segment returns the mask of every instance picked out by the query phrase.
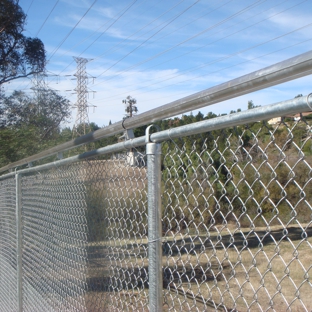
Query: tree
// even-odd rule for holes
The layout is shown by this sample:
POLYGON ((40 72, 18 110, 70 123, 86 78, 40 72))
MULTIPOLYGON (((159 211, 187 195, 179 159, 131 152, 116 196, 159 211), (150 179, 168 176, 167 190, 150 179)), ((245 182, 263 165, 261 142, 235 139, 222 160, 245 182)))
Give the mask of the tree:
POLYGON ((18 0, 0 0, 0 85, 6 82, 19 78, 42 72, 45 66, 46 57, 43 43, 40 39, 27 37, 22 34, 26 21, 26 15, 18 4, 18 0))
POLYGON ((59 95, 55 91, 47 89, 40 97, 39 103, 34 98, 27 95, 21 91, 15 91, 11 96, 5 97, 0 105, 0 147, 0 166, 24 158, 49 147, 56 144, 60 139, 60 125, 65 122, 70 115, 70 104, 68 100, 59 95))
POLYGON ((2 104, 0 104, 0 128, 7 127, 19 128, 24 125, 31 125, 35 127, 39 130, 37 139, 43 140, 52 135, 54 131, 58 131, 61 123, 66 121, 70 114, 70 105, 68 100, 60 95, 55 91, 51 89, 45 89, 40 96, 38 102, 33 98, 22 91, 14 91, 13 94, 8 97, 4 97, 2 104))
POLYGON ((211 112, 209 112, 206 117, 206 119, 211 119, 217 117, 217 115, 215 113, 211 112))
POLYGON ((124 100, 122 100, 122 104, 123 102, 126 106, 125 112, 127 113, 126 116, 126 118, 130 117, 130 119, 133 115, 134 114, 138 112, 138 109, 136 105, 136 99, 135 99, 130 96, 126 96, 128 97, 124 100))
POLYGON ((251 100, 249 101, 248 102, 248 109, 253 109, 255 107, 253 101, 251 100))
POLYGON ((260 105, 255 105, 251 99, 249 102, 248 100, 248 110, 251 109, 256 108, 262 106, 260 105))
POLYGON ((204 115, 199 111, 197 115, 195 116, 195 120, 198 121, 202 121, 204 119, 204 115))

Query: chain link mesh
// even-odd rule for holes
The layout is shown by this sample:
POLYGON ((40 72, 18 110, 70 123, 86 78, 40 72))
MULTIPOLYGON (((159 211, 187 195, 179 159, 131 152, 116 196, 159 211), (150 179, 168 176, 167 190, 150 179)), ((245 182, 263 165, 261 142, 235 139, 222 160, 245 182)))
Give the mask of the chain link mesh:
POLYGON ((85 302, 87 258, 87 228, 86 211, 87 207, 84 180, 84 164, 72 164, 74 165, 60 167, 23 176, 21 181, 22 191, 22 232, 23 250, 22 259, 23 281, 23 306, 25 311, 85 311, 85 302))
POLYGON ((17 311, 17 276, 16 253, 16 218, 15 213, 16 209, 15 192, 15 177, 4 180, 0 180, 0 311, 17 311))
MULTIPOLYGON (((285 122, 273 127, 264 122, 210 132, 168 141, 162 143, 162 179, 163 283, 164 311, 312 311, 311 283, 312 217, 312 153, 311 124, 300 122, 285 122)), ((132 150, 118 155, 106 155, 90 160, 22 175, 22 244, 23 310, 28 311, 149 311, 148 278, 147 177, 146 156, 137 151, 132 150)), ((0 180, 0 280, 0 311, 13 311, 17 309, 15 194, 15 178, 0 180)))
POLYGON ((165 311, 269 311, 311 311, 312 307, 311 261, 312 235, 312 159, 311 126, 303 122, 283 123, 274 128, 265 123, 256 123, 247 126, 210 132, 197 136, 182 138, 164 144, 163 228, 165 239, 163 246, 164 288, 165 311))
POLYGON ((146 171, 144 159, 144 155, 136 152, 128 152, 130 153, 117 155, 115 159, 103 160, 93 160, 86 163, 86 176, 89 232, 88 273, 89 287, 88 298, 86 303, 89 311, 148 311, 147 264, 147 215, 146 202, 147 190, 146 171))

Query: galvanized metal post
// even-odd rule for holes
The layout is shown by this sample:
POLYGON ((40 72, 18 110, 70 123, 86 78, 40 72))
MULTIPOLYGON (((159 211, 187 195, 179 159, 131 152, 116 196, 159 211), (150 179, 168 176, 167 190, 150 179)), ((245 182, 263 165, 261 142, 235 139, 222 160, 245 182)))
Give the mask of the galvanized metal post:
POLYGON ((149 310, 152 312, 161 312, 163 309, 163 288, 162 265, 162 246, 161 237, 162 233, 161 220, 161 144, 150 142, 149 133, 150 125, 146 130, 146 149, 147 159, 148 181, 148 254, 149 264, 148 268, 149 282, 149 310))
POLYGON ((18 300, 17 304, 18 312, 23 312, 22 287, 22 233, 22 212, 21 214, 22 206, 22 202, 21 179, 21 175, 22 174, 18 173, 15 175, 16 183, 16 235, 17 243, 16 247, 17 253, 17 300, 18 300))

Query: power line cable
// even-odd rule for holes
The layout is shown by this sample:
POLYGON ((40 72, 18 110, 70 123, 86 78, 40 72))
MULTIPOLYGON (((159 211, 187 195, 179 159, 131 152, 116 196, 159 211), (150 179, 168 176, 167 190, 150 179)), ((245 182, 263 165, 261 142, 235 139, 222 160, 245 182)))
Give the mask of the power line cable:
MULTIPOLYGON (((185 24, 177 29, 174 30, 168 33, 157 39, 157 41, 158 41, 169 36, 170 35, 178 31, 181 32, 181 30, 185 27, 190 25, 206 16, 211 14, 216 11, 225 6, 234 0, 229 0, 216 8, 207 12, 200 16, 198 16, 193 20, 185 24)), ((148 43, 151 44, 155 42, 156 40, 152 41, 148 43)), ((266 1, 268 0, 264 0, 262 1, 266 1)), ((289 0, 285 0, 287 1, 289 0)))
POLYGON ((109 30, 115 23, 119 21, 124 14, 138 1, 136 0, 134 1, 125 9, 123 13, 110 24, 105 30, 105 31, 100 34, 91 44, 80 53, 80 55, 82 54, 90 48, 94 43, 95 42, 109 30))
MULTIPOLYGON (((179 74, 169 78, 148 85, 131 91, 125 92, 124 94, 132 93, 138 90, 157 84, 159 85, 160 83, 176 78, 185 74, 211 65, 225 60, 237 55, 253 49, 255 48, 276 40, 289 35, 296 32, 308 27, 312 26, 312 23, 311 23, 295 29, 291 31, 268 40, 263 42, 244 49, 238 51, 225 56, 211 62, 210 63, 187 70, 184 71, 179 74)), ((154 89, 151 91, 157 90, 168 87, 169 86, 173 86, 177 84, 170 84, 172 85, 168 85, 154 89)), ((191 79, 187 79, 185 80, 178 82, 181 83, 187 82, 191 79)), ((207 74, 211 74, 213 73, 221 71, 218 69, 218 70, 214 72, 210 72, 207 74)), ((107 97, 109 98, 104 98, 104 100, 106 100, 115 97, 107 97)), ((204 75, 200 74, 202 75, 194 76, 197 77, 201 77, 204 75)), ((147 91, 141 93, 143 93, 152 92, 149 90, 147 91)), ((253 59, 257 59, 260 57, 257 57, 253 59)), ((118 94, 118 96, 122 95, 123 94, 118 94)), ((308 41, 312 39, 309 39, 305 41, 308 41)), ((264 56, 271 54, 269 53, 264 56)), ((242 62, 241 64, 245 63, 246 62, 242 62)), ((278 50, 279 51, 283 49, 278 50)), ((229 68, 233 66, 228 67, 229 68)), ((207 75, 206 73, 205 76, 207 75)))
MULTIPOLYGON (((285 12, 286 11, 294 8, 294 7, 307 1, 308 0, 304 0, 299 3, 279 12, 274 14, 251 25, 245 27, 239 30, 228 35, 206 44, 205 45, 187 52, 179 56, 174 58, 174 59, 178 59, 177 58, 193 52, 213 44, 220 41, 224 39, 232 36, 247 29, 252 27, 280 14, 285 12)), ((214 62, 195 67, 182 71, 177 75, 171 77, 168 79, 172 79, 179 76, 183 75, 184 73, 205 67, 215 63, 215 61, 212 61, 214 62)), ((161 65, 171 60, 167 60, 167 61, 151 66, 146 69, 148 69, 161 65)), ((232 24, 232 26, 219 30, 223 32, 226 29, 234 27, 233 26, 232 24)), ((245 21, 254 18, 254 16, 251 16, 244 20, 245 21)), ((269 9, 262 12, 260 13, 263 13, 275 7, 276 6, 274 6, 269 9)), ((145 86, 140 88, 138 89, 141 89, 147 87, 145 86)), ((285 2, 289 0, 287 0, 280 3, 280 4, 285 2)), ((170 74, 166 75, 164 76, 170 76, 170 74)), ((148 86, 152 85, 154 84, 150 84, 148 86)), ((236 23, 239 24, 240 22, 236 23)), ((164 81, 167 80, 166 78, 164 81)))
MULTIPOLYGON (((96 41, 109 29, 127 12, 137 1, 138 0, 134 0, 130 5, 121 11, 119 12, 123 12, 101 33, 102 34, 95 39, 97 40, 94 40, 92 44, 91 44, 82 52, 78 55, 80 56, 96 41)), ((63 72, 72 65, 74 61, 72 61, 59 73, 61 74, 63 72)), ((104 25, 99 28, 101 28, 108 23, 105 23, 104 25)))
POLYGON ((98 77, 100 76, 119 63, 128 56, 138 49, 145 43, 161 31, 175 20, 185 13, 188 10, 198 3, 201 0, 197 0, 197 1, 188 7, 172 19, 157 31, 152 35, 142 42, 128 53, 105 70, 103 73, 98 76, 98 77))
MULTIPOLYGON (((252 58, 246 61, 240 62, 236 64, 230 66, 224 67, 215 71, 209 72, 208 74, 219 73, 221 71, 235 67, 241 65, 248 63, 257 59, 260 59, 266 56, 274 54, 278 52, 280 52, 293 47, 307 42, 312 41, 312 37, 308 39, 291 45, 265 54, 263 54, 257 57, 252 58)), ((168 96, 164 97, 156 98, 153 98, 153 100, 164 99, 162 98, 167 98, 168 96)), ((206 76, 207 74, 202 75, 196 76, 196 78, 198 78, 206 76)), ((142 99, 140 102, 145 102, 142 99)), ((158 90, 156 89, 155 89, 151 91, 158 90)), ((150 100, 145 100, 145 101, 149 101, 150 100)), ((188 93, 186 95, 190 93, 188 91, 188 93)))
POLYGON ((26 12, 26 16, 27 15, 34 1, 35 0, 32 0, 26 12))
POLYGON ((43 27, 49 18, 52 13, 59 2, 59 0, 57 0, 53 7, 50 11, 48 15, 41 26, 40 27, 35 36, 37 37, 43 27))
MULTIPOLYGON (((203 30, 196 34, 165 50, 156 54, 156 55, 150 57, 133 65, 132 65, 124 70, 119 71, 113 76, 117 76, 121 73, 127 72, 127 71, 145 63, 162 55, 172 50, 177 47, 182 45, 191 40, 201 35, 218 26, 222 24, 240 14, 241 14, 247 10, 259 4, 259 3, 267 1, 268 0, 259 0, 254 3, 253 4, 246 7, 238 12, 223 20, 203 30)), ((96 77, 98 78, 126 57, 128 54, 122 58, 117 62, 115 63, 103 72, 96 77)), ((105 80, 105 81, 110 80, 113 78, 113 77, 105 80)), ((140 46, 144 43, 145 42, 143 42, 140 46)), ((98 82, 96 85, 99 84, 98 82)))
MULTIPOLYGON (((68 53, 68 52, 73 50, 75 48, 80 45, 88 39, 90 38, 97 33, 106 25, 110 22, 108 21, 105 22, 105 23, 101 25, 98 29, 93 32, 93 33, 86 37, 82 40, 77 43, 72 47, 68 50, 61 55, 63 56, 68 53)), ((122 10, 117 13, 116 16, 120 16, 119 15, 120 12, 123 12, 124 9, 122 9, 122 10)), ((93 58, 92 60, 94 60, 93 58)))
MULTIPOLYGON (((114 52, 118 50, 119 49, 114 49, 124 42, 125 42, 131 38, 136 34, 153 23, 161 17, 171 11, 183 2, 185 0, 182 0, 176 4, 172 7, 158 16, 150 22, 142 27, 134 33, 129 36, 121 41, 113 47, 109 49, 102 54, 93 59, 93 61, 94 61, 108 54, 109 51, 114 52)), ((147 33, 145 33, 139 37, 135 38, 135 40, 145 35, 147 33)), ((152 30, 157 27, 159 26, 157 26, 152 29, 152 30)), ((229 0, 231 1, 233 0, 229 0)))
MULTIPOLYGON (((308 27, 312 25, 312 23, 308 24, 291 31, 268 40, 262 43, 258 44, 252 46, 234 53, 228 55, 211 62, 182 71, 179 74, 164 80, 161 82, 166 81, 183 75, 186 73, 192 72, 196 70, 201 69, 203 68, 230 58, 239 54, 263 45, 268 43, 279 39, 293 33, 308 27)), ((272 15, 268 18, 266 18, 258 22, 246 27, 227 36, 221 39, 219 39, 209 44, 211 44, 224 39, 224 38, 229 37, 240 32, 252 27, 277 15, 282 13, 286 11, 286 10, 283 11, 272 15)), ((292 7, 287 9, 287 10, 293 8, 294 6, 292 7)), ((307 1, 308 0, 304 0, 303 2, 307 1)))
POLYGON ((87 14, 91 9, 97 1, 98 0, 95 0, 83 15, 75 25, 70 31, 64 38, 57 47, 52 53, 50 57, 49 58, 49 62, 51 59, 55 54, 58 50, 60 48, 70 35, 76 28, 82 20, 87 14))
MULTIPOLYGON (((230 66, 224 67, 220 69, 207 73, 209 74, 218 73, 227 69, 233 68, 240 65, 244 64, 249 63, 255 60, 260 59, 266 56, 274 54, 299 45, 307 42, 312 41, 312 38, 309 38, 309 39, 302 41, 299 42, 283 48, 267 53, 261 55, 242 62, 240 62, 230 66)), ((153 100, 157 100, 161 99, 170 98, 173 96, 171 95, 169 96, 164 96, 156 98, 153 97, 153 100)), ((181 97, 183 93, 185 96, 189 94, 189 92, 182 91, 184 92, 182 93, 180 92, 175 95, 181 97)), ((145 100, 140 100, 140 103, 146 102, 150 102, 150 98, 145 100)), ((116 96, 112 97, 114 96, 103 99, 96 100, 98 101, 96 102, 113 98, 116 96)), ((206 76, 207 76, 207 74, 203 74, 198 76, 196 77, 198 78, 206 76)), ((105 106, 114 106, 117 104, 109 104, 105 106)), ((162 88, 157 88, 159 89, 154 89, 148 92, 151 92, 162 88)), ((121 94, 119 92, 118 97, 123 94, 121 94)), ((124 94, 128 94, 128 92, 124 93, 124 94)), ((146 93, 147 92, 142 92, 142 93, 146 93)))
MULTIPOLYGON (((221 58, 215 61, 201 67, 203 67, 208 66, 215 63, 225 60, 242 53, 253 49, 263 45, 281 38, 298 31, 308 27, 312 26, 312 23, 311 23, 304 26, 298 28, 285 34, 278 36, 266 41, 247 48, 231 54, 221 58)), ((193 79, 194 78, 190 79, 187 79, 179 82, 179 83, 186 82, 193 79)), ((207 74, 203 75, 194 76, 197 78, 197 77, 206 76, 207 74)), ((172 86, 176 85, 177 84, 166 85, 165 87, 172 86)), ((164 87, 159 87, 160 88, 153 89, 153 91, 156 90, 164 88, 164 87)), ((169 80, 175 78, 177 77, 172 77, 165 80, 169 80)), ((189 72, 199 69, 197 67, 196 69, 188 71, 189 72)), ((147 91, 145 92, 141 92, 144 93, 149 92, 151 91, 147 91)), ((219 72, 219 70, 218 70, 214 72, 219 72)), ((311 40, 311 38, 308 40, 307 41, 311 40)), ((211 73, 212 72, 208 73, 211 74, 211 73)), ((159 83, 160 82, 156 83, 159 84, 159 83)), ((181 75, 176 75, 179 76, 181 75)))

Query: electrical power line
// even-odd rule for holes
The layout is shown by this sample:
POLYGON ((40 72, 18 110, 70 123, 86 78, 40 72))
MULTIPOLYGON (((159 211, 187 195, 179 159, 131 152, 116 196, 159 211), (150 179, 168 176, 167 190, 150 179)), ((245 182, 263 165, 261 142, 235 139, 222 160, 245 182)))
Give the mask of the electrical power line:
MULTIPOLYGON (((121 11, 121 15, 118 15, 114 20, 91 44, 82 52, 78 55, 80 56, 96 42, 101 36, 105 33, 128 11, 137 1, 138 0, 134 0, 131 4, 121 11)), ((64 72, 73 62, 73 61, 65 67, 60 73, 64 72)), ((99 29, 103 27, 103 26, 107 24, 106 22, 105 24, 100 27, 99 29)))
POLYGON ((26 11, 26 15, 27 15, 34 1, 35 0, 32 0, 27 10, 26 11))
MULTIPOLYGON (((296 6, 302 3, 307 1, 308 0, 304 0, 299 3, 279 12, 276 13, 251 25, 245 27, 241 29, 223 37, 208 43, 203 46, 200 47, 187 52, 182 55, 183 56, 190 53, 195 51, 204 47, 206 47, 236 34, 263 22, 272 18, 288 10, 292 9, 296 6)), ((185 74, 185 73, 197 70, 219 62, 223 60, 223 59, 222 57, 220 61, 220 59, 195 67, 185 70, 179 72, 179 74, 173 76, 158 82, 150 84, 147 86, 141 87, 131 91, 129 92, 133 92, 137 90, 145 88, 152 85, 161 83, 162 82, 176 78, 185 74)), ((232 57, 240 53, 244 52, 243 50, 232 54, 228 55, 224 57, 224 59, 227 59, 232 57)), ((166 61, 147 68, 145 70, 155 67, 170 61, 171 60, 166 61)), ((251 16, 244 20, 245 21, 254 18, 254 16, 251 16)), ((181 56, 177 56, 173 59, 176 59, 181 56)), ((234 27, 232 26, 231 26, 226 29, 234 27)), ((169 74, 164 76, 170 76, 170 74, 169 74)), ((223 29, 220 31, 224 31, 225 29, 223 29)), ((271 7, 269 10, 273 9, 271 7)), ((285 2, 284 0, 282 3, 285 2)), ((266 9, 264 12, 267 11, 266 9)), ((286 35, 289 33, 285 34, 286 35)), ((269 42, 271 41, 270 39, 269 42)))
MULTIPOLYGON (((202 66, 190 69, 180 73, 180 74, 174 76, 148 85, 134 90, 128 91, 124 93, 125 94, 132 93, 138 90, 154 85, 158 85, 163 82, 176 78, 179 76, 181 76, 187 72, 191 72, 199 69, 225 60, 231 58, 240 54, 246 52, 255 48, 276 40, 303 29, 312 26, 312 23, 311 23, 295 29, 289 32, 252 46, 247 48, 225 56, 202 66)), ((306 42, 311 41, 311 37, 310 39, 304 41, 279 50, 273 52, 267 53, 259 57, 256 57, 250 60, 242 62, 238 64, 230 66, 231 67, 226 67, 226 69, 237 66, 268 55, 274 53, 278 52, 290 47, 306 42)), ((218 70, 211 72, 203 74, 197 75, 191 79, 187 79, 179 82, 179 84, 187 82, 195 78, 206 76, 210 74, 217 73, 223 69, 218 69, 218 70)), ((176 83, 174 84, 168 85, 143 92, 141 94, 173 86, 177 85, 176 83)), ((111 97, 103 99, 106 100, 115 97, 111 97)), ((119 93, 118 97, 124 94, 119 93)))
MULTIPOLYGON (((249 9, 255 6, 256 4, 267 1, 268 0, 259 0, 254 3, 253 4, 248 6, 236 13, 218 23, 214 24, 214 25, 207 28, 192 36, 173 46, 165 50, 160 52, 155 55, 137 63, 132 65, 126 69, 124 70, 119 71, 114 75, 116 76, 120 74, 128 71, 151 60, 172 50, 177 47, 178 47, 195 38, 205 33, 223 23, 231 19, 249 9)), ((127 54, 112 65, 107 69, 97 76, 97 78, 98 78, 118 63, 145 43, 145 42, 152 37, 150 37, 142 43, 129 53, 127 54)), ((111 79, 105 79, 107 80, 105 81, 109 80, 111 79)))
POLYGON ((110 29, 114 24, 120 20, 125 13, 127 13, 127 11, 138 1, 136 0, 135 0, 123 11, 121 15, 116 18, 98 37, 86 48, 80 53, 80 55, 82 54, 90 48, 94 43, 110 29))
MULTIPOLYGON (((293 44, 271 52, 263 54, 245 61, 237 63, 233 65, 225 67, 219 69, 205 74, 198 75, 194 78, 206 77, 208 73, 209 74, 219 73, 227 69, 234 68, 240 65, 246 64, 258 59, 280 52, 299 45, 304 44, 310 41, 312 41, 312 38, 305 40, 298 43, 293 44)), ((182 90, 184 91, 175 93, 174 97, 176 98, 180 98, 189 95, 189 91, 185 91, 184 89, 182 90)), ((157 98, 153 97, 153 101, 164 100, 162 99, 172 98, 173 96, 171 93, 170 95, 158 97, 157 98)), ((162 89, 162 87, 160 87, 149 91, 140 93, 141 94, 150 92, 162 89)), ((100 99, 96 101, 101 101, 113 98, 117 98, 118 97, 113 96, 112 97, 108 97, 104 99, 100 99)), ((150 102, 150 99, 142 100, 141 98, 140 102, 142 103, 146 102, 150 102)), ((119 93, 118 98, 123 95, 124 94, 128 94, 128 92, 124 93, 119 93)), ((106 104, 106 106, 116 106, 116 104, 106 104)), ((192 79, 187 79, 189 80, 182 81, 185 82, 190 80, 192 79)))
POLYGON ((51 59, 68 38, 70 35, 76 28, 83 19, 91 9, 97 1, 98 0, 95 0, 83 15, 75 25, 64 38, 57 47, 52 53, 49 58, 49 62, 51 59))
POLYGON ((191 8, 199 2, 201 0, 197 0, 196 2, 187 7, 187 8, 177 15, 152 35, 142 42, 132 50, 125 55, 124 56, 109 67, 102 73, 97 77, 99 77, 100 76, 119 63, 131 54, 138 49, 149 40, 152 38, 165 28, 191 8))
MULTIPOLYGON (((136 50, 141 46, 147 41, 158 33, 164 28, 170 24, 177 18, 190 8, 194 6, 196 3, 200 1, 201 0, 197 0, 194 4, 191 5, 185 10, 181 13, 176 16, 175 18, 170 20, 166 25, 151 36, 138 46, 135 48, 121 59, 111 66, 112 67, 118 63, 136 50)), ((110 28, 131 8, 137 0, 135 0, 123 11, 121 15, 116 18, 105 30, 105 31, 100 34, 87 48, 82 51, 79 55, 80 56, 87 50, 110 28)), ((131 38, 134 34, 132 34, 132 35, 121 41, 123 42, 131 38)), ((107 52, 95 58, 97 59, 101 57, 107 53, 107 52)), ((61 71, 62 72, 68 68, 72 63, 70 63, 66 68, 61 71)), ((168 12, 173 9, 168 9, 165 13, 161 14, 161 16, 167 12, 168 12)), ((149 25, 153 22, 150 22, 146 25, 149 25)), ((157 20, 159 17, 153 20, 153 21, 157 20)), ((177 4, 179 4, 184 1, 181 1, 177 4)), ((174 8, 178 5, 176 5, 172 7, 174 8)), ((145 28, 146 26, 142 27, 145 28)), ((135 32, 136 33, 139 31, 135 32)), ((110 50, 113 48, 109 49, 110 50)), ((95 60, 94 58, 93 61, 95 60)))
MULTIPOLYGON (((141 62, 137 64, 132 65, 131 67, 117 73, 116 76, 120 73, 122 73, 131 69, 137 66, 138 66, 143 63, 147 62, 152 59, 156 58, 160 55, 156 55, 156 56, 151 57, 148 59, 141 62)), ((261 3, 265 2, 267 0, 260 0, 255 3, 254 3, 249 7, 252 7, 261 3)), ((116 64, 120 62, 122 60, 119 60, 113 64, 110 68, 114 66, 116 64)), ((125 56, 123 56, 123 58, 128 57, 126 56, 130 54, 134 51, 132 50, 133 51, 129 53, 125 56)), ((164 51, 160 54, 166 53, 168 50, 164 51)), ((243 11, 244 11, 249 8, 248 7, 242 10, 243 11)), ((175 47, 171 47, 169 50, 173 49, 175 47)), ((217 27, 219 25, 214 25, 214 27, 217 27)), ((138 49, 138 47, 137 46, 134 50, 138 49)), ((234 16, 238 14, 239 12, 235 14, 234 15, 234 16)), ((193 38, 190 38, 186 40, 189 40, 193 38)), ((140 45, 141 46, 143 43, 140 44, 140 45)), ((103 74, 103 73, 99 75, 99 76, 103 74)), ((230 2, 229 0, 227 3, 230 2)), ((224 3, 222 6, 225 5, 224 3)), ((189 22, 187 25, 190 24, 189 22)), ((67 68, 69 66, 68 64, 67 68)), ((108 70, 107 68, 106 72, 108 70)), ((181 44, 184 42, 180 43, 181 44)), ((224 20, 223 22, 225 22, 224 20)), ((198 37, 198 34, 197 35, 198 37)))
POLYGON ((59 2, 59 0, 57 0, 53 7, 50 11, 48 15, 40 27, 35 36, 37 37, 43 27, 49 18, 52 13, 59 2))
MULTIPOLYGON (((176 4, 172 7, 166 11, 162 13, 150 22, 147 24, 143 26, 138 30, 121 41, 113 47, 110 48, 102 54, 98 56, 94 59, 92 60, 94 61, 108 54, 109 51, 114 52, 118 50, 119 49, 114 49, 131 38, 145 28, 152 24, 159 19, 164 15, 171 11, 183 2, 185 0, 182 0, 176 4)), ((136 39, 140 38, 146 34, 145 32, 144 34, 139 37, 132 39, 134 40, 138 40, 136 39)), ((155 29, 157 27, 156 25, 155 29)), ((229 0, 232 1, 234 0, 229 0)))
MULTIPOLYGON (((255 45, 250 47, 246 47, 246 49, 240 50, 237 52, 232 53, 225 56, 216 60, 214 60, 208 63, 202 64, 198 66, 189 68, 189 69, 181 71, 178 72, 178 74, 174 73, 174 74, 171 73, 167 75, 163 75, 162 78, 167 76, 167 78, 157 82, 157 84, 164 83, 176 78, 178 78, 188 73, 194 72, 217 63, 219 62, 223 62, 228 59, 232 58, 240 53, 246 52, 248 50, 254 49, 258 46, 265 44, 265 43, 260 43, 260 45, 255 45)), ((187 52, 180 55, 175 55, 175 57, 168 60, 162 62, 157 62, 159 64, 153 65, 148 67, 144 66, 144 70, 167 63, 178 58, 194 52, 198 50, 203 48, 221 41, 227 38, 236 37, 234 37, 237 33, 247 29, 248 28, 254 27, 260 22, 257 22, 244 28, 234 32, 231 31, 231 34, 224 36, 215 40, 210 41, 208 44, 206 43, 200 47, 196 47, 196 49, 192 49, 191 51, 187 51, 187 52)), ((147 40, 144 44, 140 43, 141 45, 146 44, 144 45, 155 43, 153 42, 158 42, 162 39, 170 35, 175 32, 170 29, 170 32, 166 32, 166 34, 161 37, 157 35, 157 40, 147 40)), ((131 64, 131 66, 125 70, 122 70, 116 73, 116 75, 111 78, 117 77, 128 71, 129 73, 131 69, 141 65, 141 62, 136 64, 131 64)), ((144 63, 148 63, 149 62, 153 59, 153 60, 158 58, 159 60, 163 59, 164 60, 166 58, 162 58, 161 59, 159 54, 155 54, 157 55, 151 56, 154 58, 149 57, 147 60, 143 59, 144 63)), ((189 21, 183 26, 178 28, 180 29, 177 30, 181 31, 183 27, 187 27, 186 26, 191 24, 190 19, 190 15, 186 15, 185 20, 189 21)), ((172 85, 176 85, 187 81, 191 81, 187 79, 174 84, 167 85, 163 87, 155 89, 153 90, 159 90, 157 89, 165 88, 172 85)), ((144 29, 144 25, 140 30, 136 32, 119 43, 119 45, 124 42, 130 37, 131 39, 136 34, 143 29, 144 29)), ((233 27, 233 25, 229 26, 228 28, 223 27, 220 31, 216 32, 214 30, 213 35, 222 31, 224 32, 225 30, 226 29, 233 27)), ((153 83, 146 85, 143 87, 134 90, 138 90, 150 87, 151 86, 156 84, 155 83, 153 83)), ((109 52, 116 51, 116 48, 118 45, 114 45, 116 46, 109 49, 109 50, 104 53, 106 54, 109 52)), ((210 27, 214 26, 215 29, 220 29, 221 27, 217 24, 219 23, 216 23, 210 27)), ((260 0, 255 3, 251 4, 254 5, 263 3, 266 1, 260 1, 260 0)), ((88 47, 87 49, 89 49, 94 43, 98 39, 95 39, 88 47)), ((201 77, 204 75, 195 75, 197 76, 192 76, 192 78, 190 79, 196 79, 196 77, 201 77)), ((284 36, 288 35, 290 33, 285 33, 280 36, 281 39, 284 36)), ((276 38, 265 42, 268 43, 278 39, 280 38, 276 38)), ((311 25, 309 24, 303 26, 303 28, 308 27, 311 25)), ((46 21, 45 21, 43 25, 41 27, 38 32, 39 32, 44 25, 45 25, 46 21)), ((260 57, 258 57, 247 61, 249 62, 260 57)), ((306 2, 306 0, 296 4, 298 5, 304 2, 306 2)), ((181 43, 181 47, 185 46, 185 43, 181 43)), ((127 91, 125 94, 134 92, 132 91, 127 91)), ((136 46, 135 49, 141 48, 140 47, 140 46, 136 46)), ((170 51, 174 49, 174 47, 170 47, 170 51)), ((244 22, 246 19, 244 21, 240 21, 236 24, 244 22)), ((117 60, 118 62, 122 62, 122 58, 121 60, 117 60)), ((110 79, 104 78, 106 79, 103 83, 110 79)), ((287 1, 287 0, 284 1, 280 3, 288 2, 287 1)), ((146 25, 149 25, 153 22, 150 22, 146 25)), ((193 39, 187 38, 185 39, 189 40, 193 39)), ((203 11, 198 12, 202 14, 203 11)), ((229 21, 224 21, 224 23, 228 22, 229 21)), ((102 57, 102 55, 98 57, 97 58, 102 57)), ((51 57, 55 54, 55 50, 54 53, 51 57)), ((199 16, 196 20, 200 18, 199 16)), ((51 12, 48 14, 51 15, 51 12)), ((293 30, 296 31, 300 31, 298 30, 293 30)), ((167 52, 162 51, 164 52, 163 54, 167 52)), ((194 38, 198 38, 200 37, 196 37, 194 38)), ((269 8, 272 9, 273 7, 269 8)), ((165 14, 164 12, 162 15, 165 14)), ((267 55, 266 53, 264 56, 267 55)), ((126 55, 124 58, 127 57, 126 55)), ((153 63, 148 64, 149 65, 153 63)), ((253 17, 248 17, 251 18, 253 17)), ((245 63, 247 62, 242 62, 245 63)), ((238 65, 233 65, 236 66, 238 65)), ((120 98, 120 93, 119 96, 120 98)), ((98 99, 97 102, 99 101, 98 99)))
MULTIPOLYGON (((105 26, 110 22, 108 21, 107 21, 103 24, 89 35, 87 36, 83 39, 77 43, 72 47, 68 50, 62 54, 62 56, 66 54, 68 54, 68 52, 72 51, 72 50, 80 45, 88 39, 92 37, 92 36, 96 34, 105 26)), ((122 10, 118 12, 117 17, 118 19, 119 14, 123 12, 124 10, 123 8, 122 10)), ((105 29, 105 31, 101 33, 103 33, 107 31, 107 29, 105 29)), ((135 2, 138 0, 133 1, 135 2)), ((95 39, 94 42, 96 41, 95 39)), ((94 60, 93 58, 92 60, 94 60)))

